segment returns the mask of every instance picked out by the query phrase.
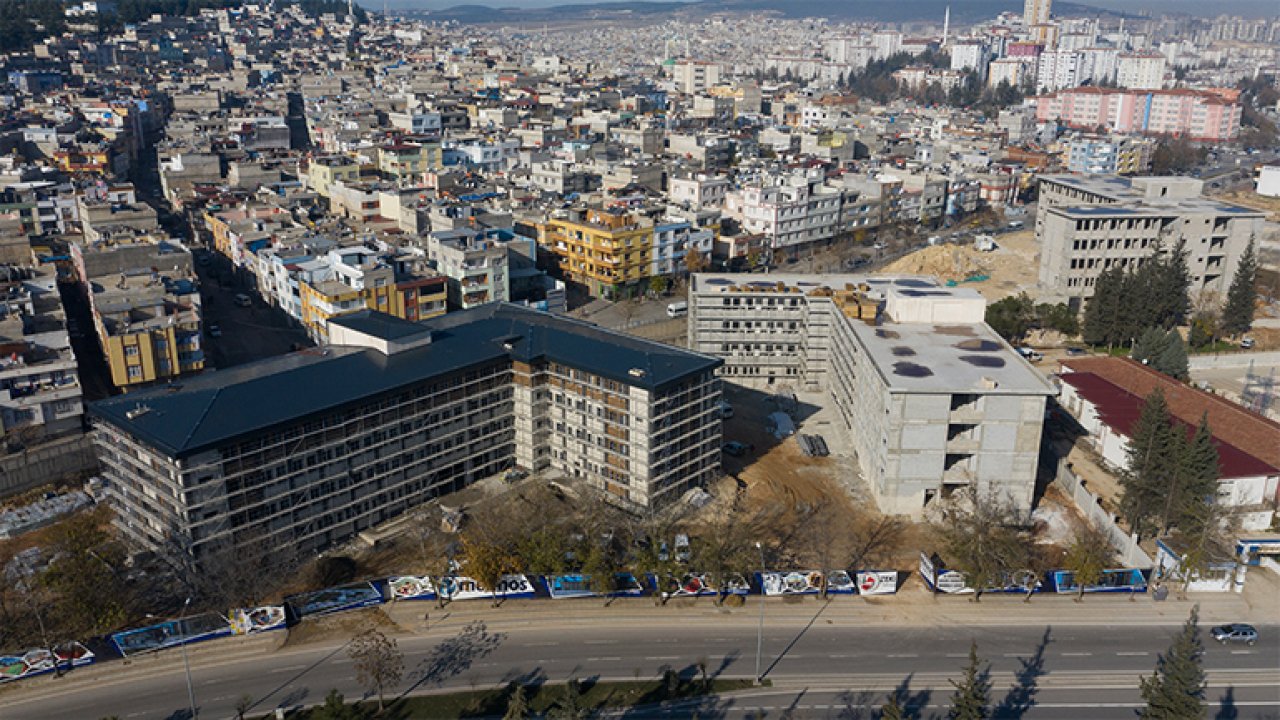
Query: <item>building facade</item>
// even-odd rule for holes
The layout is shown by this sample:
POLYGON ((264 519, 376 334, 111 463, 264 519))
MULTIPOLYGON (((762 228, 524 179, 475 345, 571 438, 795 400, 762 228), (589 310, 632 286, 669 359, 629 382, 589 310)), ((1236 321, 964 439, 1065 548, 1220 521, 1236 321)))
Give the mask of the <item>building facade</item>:
POLYGON ((143 392, 94 404, 95 440, 120 530, 142 548, 177 540, 197 556, 213 547, 246 543, 311 552, 337 543, 426 501, 516 466, 575 478, 629 509, 658 508, 719 477, 720 441, 718 359, 605 331, 586 324, 497 302, 418 325, 370 311, 334 320, 328 350, 301 352, 205 376, 178 389, 143 392))

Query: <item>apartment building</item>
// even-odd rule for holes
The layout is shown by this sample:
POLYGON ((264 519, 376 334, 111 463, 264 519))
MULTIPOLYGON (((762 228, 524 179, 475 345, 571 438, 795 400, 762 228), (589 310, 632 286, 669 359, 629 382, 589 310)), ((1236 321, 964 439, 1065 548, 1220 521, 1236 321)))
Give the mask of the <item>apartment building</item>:
POLYGON ((829 395, 854 443, 859 468, 882 511, 919 517, 935 498, 944 498, 961 488, 975 486, 983 497, 994 494, 1024 512, 1031 507, 1045 403, 1057 391, 984 323, 985 301, 977 292, 963 288, 942 288, 931 278, 836 275, 781 275, 757 276, 698 274, 691 281, 689 299, 689 347, 724 360, 720 373, 726 380, 754 387, 780 385, 829 395))
POLYGON ((447 278, 449 308, 468 309, 490 302, 509 302, 511 298, 508 262, 509 250, 506 243, 514 238, 512 232, 496 229, 480 229, 459 228, 432 232, 429 236, 427 253, 436 270, 447 278))
POLYGON ((660 508, 720 476, 719 359, 603 330, 586 323, 499 303, 414 324, 368 310, 332 321, 330 346, 228 369, 170 388, 142 392, 94 403, 95 442, 120 530, 141 547, 157 547, 174 536, 197 556, 218 545, 246 543, 307 553, 321 550, 416 506, 513 467, 559 474, 583 483, 628 509, 660 508))
POLYGON ((1089 87, 1076 87, 1029 99, 1035 106, 1037 121, 1041 123, 1056 122, 1073 128, 1092 130, 1103 127, 1113 132, 1178 136, 1197 141, 1211 142, 1232 140, 1239 135, 1242 106, 1236 101, 1237 91, 1205 91, 1184 89, 1142 90, 1089 87))
POLYGON ((1138 175, 1150 170, 1155 143, 1147 138, 1082 135, 1066 139, 1067 167, 1071 172, 1092 175, 1138 175))
POLYGON ((88 299, 95 330, 115 387, 122 388, 137 386, 201 371, 204 367, 201 298, 192 267, 190 251, 178 241, 146 235, 121 234, 89 244, 70 243, 70 253, 81 285, 88 299))
POLYGON ((689 95, 697 95, 720 83, 721 75, 721 65, 714 63, 687 59, 676 61, 670 66, 672 75, 677 91, 689 95))
POLYGON ((738 220, 746 232, 764 234, 773 250, 787 249, 793 250, 807 244, 831 239, 839 232, 844 194, 843 188, 826 186, 819 174, 802 174, 768 180, 728 192, 725 199, 724 214, 738 220))
POLYGON ((696 227, 690 220, 668 217, 655 222, 653 246, 651 254, 652 263, 648 273, 650 277, 665 277, 683 274, 688 272, 687 258, 690 252, 697 252, 704 262, 710 259, 714 246, 715 233, 712 229, 696 227))
POLYGON ((412 143, 403 142, 377 147, 376 165, 380 173, 387 177, 403 181, 415 181, 428 171, 438 170, 443 167, 440 145, 436 143, 412 143))
POLYGON ((9 278, 0 288, 3 292, 0 302, 0 432, 7 436, 17 435, 25 441, 82 432, 83 402, 75 355, 71 345, 52 267, 43 266, 36 269, 7 268, 9 278))
POLYGON ((369 308, 413 323, 443 314, 446 310, 446 279, 427 267, 422 258, 384 253, 361 245, 334 248, 325 255, 309 262, 297 263, 300 319, 310 335, 319 343, 329 342, 329 324, 336 318, 369 308))
POLYGON ((1039 280, 1042 293, 1079 309, 1092 294, 1097 276, 1111 267, 1137 267, 1158 251, 1170 251, 1180 242, 1184 243, 1193 294, 1208 291, 1226 294, 1240 257, 1251 240, 1259 239, 1265 217, 1263 213, 1201 196, 1203 181, 1182 177, 1138 177, 1050 175, 1040 177, 1040 197, 1036 221, 1037 238, 1041 249, 1039 280))
POLYGON ((1159 89, 1163 87, 1167 61, 1163 54, 1158 53, 1142 52, 1144 53, 1127 53, 1118 55, 1116 84, 1120 87, 1134 89, 1159 89))
POLYGON ((592 296, 613 298, 646 291, 641 285, 648 276, 652 262, 653 224, 649 218, 621 210, 592 208, 565 212, 563 217, 552 217, 545 224, 540 241, 544 248, 556 256, 562 276, 568 281, 582 284, 592 296))

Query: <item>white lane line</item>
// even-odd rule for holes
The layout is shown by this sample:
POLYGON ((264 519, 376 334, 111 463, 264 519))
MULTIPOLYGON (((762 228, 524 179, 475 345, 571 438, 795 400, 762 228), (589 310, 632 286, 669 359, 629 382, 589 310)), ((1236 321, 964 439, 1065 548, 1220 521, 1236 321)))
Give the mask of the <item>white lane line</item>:
POLYGON ((969 654, 965 653, 950 653, 945 655, 948 658, 967 658, 969 654))
POLYGON ((1021 658, 1025 657, 1025 654, 1013 653, 1004 653, 1002 657, 1011 658, 1021 658))
POLYGON ((893 658, 916 658, 920 656, 917 654, 890 654, 886 657, 893 658))
POLYGON ((1092 652, 1065 652, 1060 655, 1066 657, 1083 657, 1092 656, 1092 652))
POLYGON ((678 656, 647 656, 643 659, 648 660, 677 660, 681 658, 678 656))
POLYGON ((591 645, 606 645, 615 644, 618 642, 614 640, 587 640, 584 644, 591 645))
POLYGON ((835 659, 844 659, 856 657, 855 655, 843 654, 833 654, 828 657, 835 659))
POLYGON ((1146 656, 1150 654, 1149 652, 1116 652, 1115 654, 1118 656, 1146 656))
POLYGON ((1256 653, 1253 651, 1245 650, 1233 650, 1230 654, 1237 655, 1251 655, 1256 653))
POLYGON ((621 661, 621 657, 591 657, 586 659, 589 662, 614 662, 621 661))
POLYGON ((542 643, 527 643, 522 646, 524 647, 554 647, 560 644, 556 642, 544 642, 542 643))
POLYGON ((276 673, 290 672, 303 669, 307 667, 307 665, 292 665, 294 666, 289 666, 272 669, 268 672, 273 674, 276 673))

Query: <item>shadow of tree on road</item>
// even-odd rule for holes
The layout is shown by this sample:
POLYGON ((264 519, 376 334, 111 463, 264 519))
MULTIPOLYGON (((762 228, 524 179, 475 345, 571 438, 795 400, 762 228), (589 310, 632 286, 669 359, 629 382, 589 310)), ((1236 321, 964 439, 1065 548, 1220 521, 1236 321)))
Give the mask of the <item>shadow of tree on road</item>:
POLYGON ((897 701, 898 705, 902 708, 904 720, 921 720, 924 716, 922 712, 929 704, 932 698, 932 690, 926 688, 917 692, 911 691, 911 684, 914 674, 908 674, 896 688, 888 694, 886 702, 892 699, 897 701))
POLYGON ((1215 720, 1236 720, 1239 716, 1239 710, 1236 705, 1234 695, 1234 686, 1229 686, 1219 702, 1219 707, 1218 711, 1214 716, 1215 720))
POLYGON ((422 687, 438 686, 470 669, 475 662, 497 649, 506 638, 505 633, 490 633, 482 620, 469 623, 455 636, 441 641, 409 674, 410 685, 398 698, 403 698, 422 687))
POLYGON ((1015 674, 1015 683, 993 711, 993 718, 1021 718, 1036 705, 1035 697, 1038 691, 1039 678, 1046 674, 1044 666, 1046 648, 1052 642, 1051 628, 1047 627, 1034 653, 1030 658, 1020 659, 1021 667, 1015 674))

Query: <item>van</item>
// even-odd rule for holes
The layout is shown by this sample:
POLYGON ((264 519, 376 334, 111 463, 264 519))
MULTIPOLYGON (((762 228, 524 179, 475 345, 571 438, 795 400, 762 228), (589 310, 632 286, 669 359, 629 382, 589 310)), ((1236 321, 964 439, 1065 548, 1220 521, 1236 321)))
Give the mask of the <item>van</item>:
POLYGON ((1024 223, 1021 221, 1010 221, 1007 226, 1010 230, 1019 230, 1024 227, 1024 223))
POLYGON ((667 315, 671 318, 679 318, 687 315, 688 311, 688 303, 683 301, 668 304, 667 309, 667 315))

